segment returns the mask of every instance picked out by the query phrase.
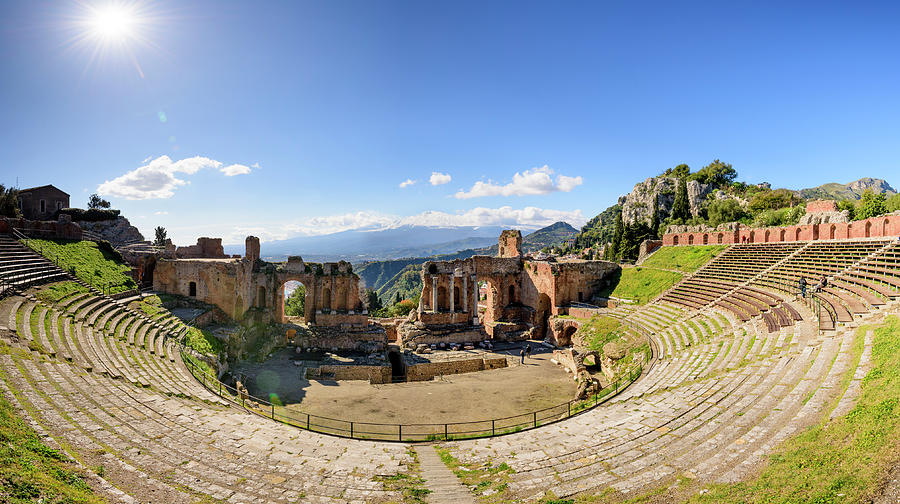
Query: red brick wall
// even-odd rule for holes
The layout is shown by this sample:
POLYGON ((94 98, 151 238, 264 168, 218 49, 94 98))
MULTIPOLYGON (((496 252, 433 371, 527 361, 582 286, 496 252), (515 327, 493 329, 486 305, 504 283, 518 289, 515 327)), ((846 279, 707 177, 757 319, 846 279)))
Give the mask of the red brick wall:
POLYGON ((836 202, 832 200, 814 200, 816 201, 811 201, 806 204, 806 213, 837 212, 837 207, 836 202))

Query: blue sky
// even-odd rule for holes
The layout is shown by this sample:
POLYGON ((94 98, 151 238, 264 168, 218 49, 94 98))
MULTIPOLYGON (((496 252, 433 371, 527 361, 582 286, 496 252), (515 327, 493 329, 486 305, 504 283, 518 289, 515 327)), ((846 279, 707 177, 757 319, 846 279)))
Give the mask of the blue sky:
POLYGON ((900 150, 900 8, 896 3, 854 2, 695 2, 309 2, 95 2, 3 2, 0 6, 0 104, 4 113, 0 146, 4 159, 1 182, 25 187, 52 183, 72 194, 73 205, 83 206, 90 193, 100 190, 147 235, 163 224, 178 244, 192 243, 198 236, 220 236, 235 244, 247 233, 270 239, 390 223, 540 225, 562 218, 578 226, 611 204, 637 182, 684 161, 696 169, 716 158, 732 163, 744 180, 797 188, 872 175, 898 185, 900 150), (124 35, 99 37, 94 20, 112 5, 130 19, 124 35))

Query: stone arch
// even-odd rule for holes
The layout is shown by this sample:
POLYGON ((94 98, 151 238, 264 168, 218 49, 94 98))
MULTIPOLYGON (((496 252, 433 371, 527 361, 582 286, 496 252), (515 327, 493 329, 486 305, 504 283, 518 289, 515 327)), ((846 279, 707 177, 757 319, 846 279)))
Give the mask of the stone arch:
POLYGON ((829 234, 829 239, 835 239, 836 233, 836 225, 832 224, 830 227, 829 234))
POLYGON ((549 325, 548 321, 551 314, 551 302, 549 296, 542 292, 539 297, 536 315, 536 322, 539 327, 541 337, 545 337, 548 335, 549 325))
POLYGON ((307 282, 292 278, 281 283, 280 287, 277 292, 276 301, 278 304, 275 306, 280 308, 281 322, 286 324, 288 315, 286 305, 289 298, 288 291, 289 284, 296 284, 292 290, 292 295, 298 289, 302 289, 303 295, 303 312, 298 316, 302 317, 304 324, 313 321, 313 315, 315 311, 315 304, 312 290, 307 282))
POLYGON ((889 220, 890 219, 885 218, 882 223, 882 225, 881 236, 888 236, 889 220))
POLYGON ((688 243, 689 245, 693 245, 694 243, 694 235, 692 234, 690 234, 688 238, 688 243))
POLYGON ((709 241, 709 235, 706 233, 704 233, 703 236, 703 245, 707 245, 709 241))
POLYGON ((764 238, 763 242, 767 244, 770 240, 770 230, 766 229, 764 233, 764 238))
POLYGON ((749 235, 748 242, 749 243, 754 243, 755 239, 755 231, 751 231, 749 235))
POLYGON ((799 227, 795 229, 794 236, 794 241, 799 241, 800 239, 801 230, 799 227))
POLYGON ((784 242, 785 240, 786 234, 786 230, 781 228, 779 236, 779 241, 784 242))
POLYGON ((572 338, 577 331, 577 327, 573 325, 565 327, 562 333, 558 339, 557 344, 561 346, 567 346, 572 344, 572 338))
POLYGON ((722 244, 723 242, 723 233, 718 233, 717 236, 717 242, 718 244, 722 244))
POLYGON ((867 220, 865 226, 865 236, 866 238, 871 237, 871 232, 872 224, 871 220, 867 220))
POLYGON ((679 236, 677 235, 676 234, 673 238, 673 245, 679 245, 679 236))

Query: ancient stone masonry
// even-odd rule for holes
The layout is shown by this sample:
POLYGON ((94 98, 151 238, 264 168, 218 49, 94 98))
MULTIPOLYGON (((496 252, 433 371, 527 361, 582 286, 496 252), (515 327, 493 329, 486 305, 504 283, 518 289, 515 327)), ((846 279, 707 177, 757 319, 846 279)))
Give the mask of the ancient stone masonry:
POLYGON ((160 291, 191 297, 217 306, 237 322, 247 319, 263 322, 284 322, 284 283, 292 280, 304 283, 306 290, 304 322, 315 326, 340 328, 345 331, 365 329, 369 322, 359 294, 359 277, 353 273, 351 265, 343 261, 336 263, 305 263, 301 257, 292 255, 286 263, 269 263, 259 259, 259 239, 251 236, 246 239, 246 256, 229 258, 222 253, 221 240, 200 238, 197 245, 187 248, 191 258, 159 259, 154 272, 154 288, 160 291))
POLYGON ((696 229, 682 226, 671 226, 662 239, 665 246, 681 245, 733 244, 744 243, 759 243, 867 238, 900 236, 900 212, 868 219, 849 222, 846 213, 837 212, 833 202, 814 201, 807 204, 807 213, 798 225, 782 227, 762 228, 753 228, 736 223, 725 224, 716 228, 705 227, 696 229))
POLYGON ((398 325, 397 331, 401 344, 414 349, 417 345, 444 342, 477 341, 484 338, 507 340, 533 338, 556 338, 548 319, 553 316, 564 315, 572 304, 593 302, 600 290, 607 285, 609 276, 620 267, 616 264, 604 261, 570 261, 564 262, 529 260, 521 256, 521 234, 517 231, 504 231, 499 240, 500 257, 477 256, 449 261, 428 261, 423 264, 421 273, 423 288, 418 309, 410 315, 408 320, 398 325), (479 281, 488 284, 486 299, 479 300, 478 291, 479 281), (483 313, 479 314, 478 302, 483 302, 483 313))

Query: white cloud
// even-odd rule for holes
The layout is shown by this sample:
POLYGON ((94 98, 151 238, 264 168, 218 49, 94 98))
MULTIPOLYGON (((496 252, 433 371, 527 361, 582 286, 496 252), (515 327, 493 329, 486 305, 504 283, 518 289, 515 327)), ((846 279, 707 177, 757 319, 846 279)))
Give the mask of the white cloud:
POLYGON ((401 188, 405 188, 412 185, 416 183, 418 181, 411 179, 406 179, 405 181, 400 183, 399 186, 401 188))
POLYGON ((466 199, 491 196, 512 196, 541 195, 559 191, 569 192, 582 183, 582 176, 572 177, 558 174, 554 183, 553 177, 554 171, 546 165, 538 167, 519 173, 514 174, 512 182, 504 185, 499 185, 490 180, 486 182, 477 181, 469 191, 458 191, 454 196, 458 199, 466 199))
POLYGON ((434 186, 446 184, 451 181, 451 176, 448 174, 437 172, 432 172, 432 173, 429 179, 430 184, 434 186))
POLYGON ((233 176, 243 174, 248 174, 251 172, 251 168, 247 166, 238 164, 233 164, 228 166, 221 168, 221 172, 227 176, 233 176))
POLYGON ((97 191, 100 195, 118 197, 133 200, 156 199, 163 199, 173 197, 175 188, 190 183, 175 175, 179 173, 191 175, 202 169, 217 169, 227 176, 250 173, 250 168, 244 165, 234 164, 223 167, 223 163, 206 157, 199 156, 173 161, 169 156, 163 155, 138 168, 112 180, 108 180, 98 186, 97 191))
POLYGON ((168 212, 166 211, 158 211, 153 213, 155 214, 153 215, 168 215, 168 212))

